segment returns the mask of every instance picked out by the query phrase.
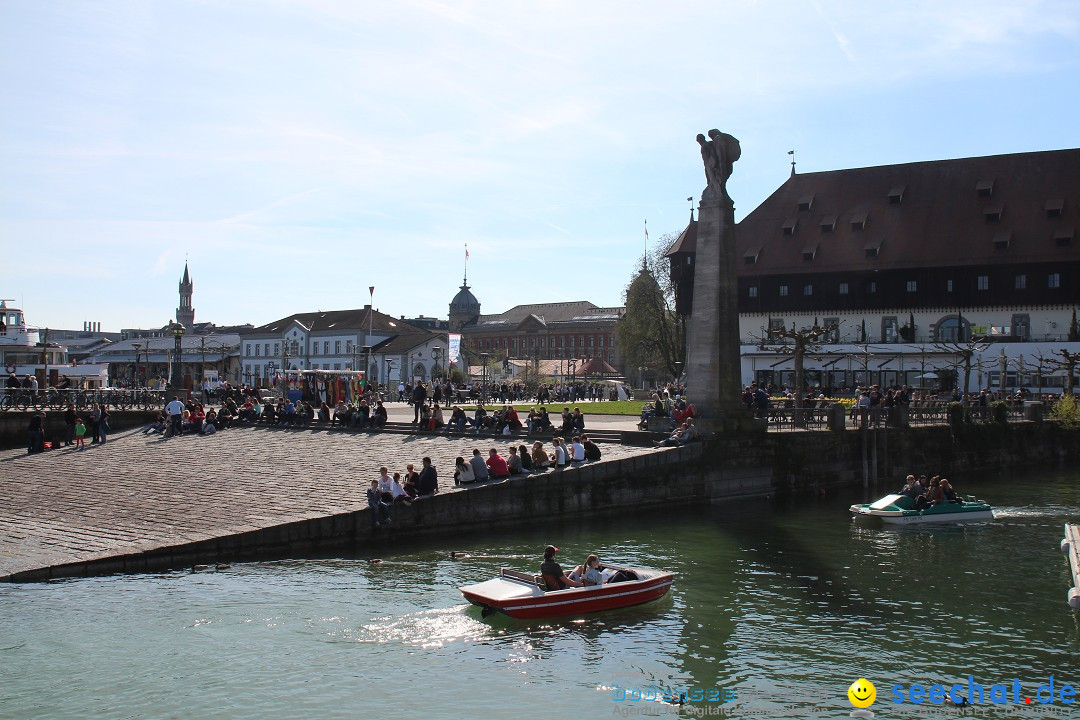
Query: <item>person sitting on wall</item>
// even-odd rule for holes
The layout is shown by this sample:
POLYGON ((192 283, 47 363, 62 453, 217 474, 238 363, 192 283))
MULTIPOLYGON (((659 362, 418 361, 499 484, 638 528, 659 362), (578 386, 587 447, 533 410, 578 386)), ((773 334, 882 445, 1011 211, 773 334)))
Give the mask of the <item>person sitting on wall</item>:
POLYGON ((586 436, 582 435, 580 439, 585 451, 585 459, 588 461, 599 461, 601 458, 601 452, 598 446, 586 436))
POLYGON ((437 473, 436 469, 432 464, 431 458, 426 456, 422 458, 422 468, 417 483, 418 490, 420 496, 429 496, 438 493, 438 486, 437 473))
POLYGON ((381 400, 377 400, 374 412, 373 412, 369 418, 369 426, 374 429, 381 429, 386 425, 388 417, 387 412, 381 400))
POLYGON ((452 409, 451 416, 446 428, 447 435, 456 428, 457 432, 463 433, 468 421, 465 411, 460 407, 455 405, 452 409))
POLYGON ((500 480, 509 478, 509 469, 506 460, 498 452, 496 448, 491 448, 486 463, 488 469, 489 477, 494 480, 500 480))

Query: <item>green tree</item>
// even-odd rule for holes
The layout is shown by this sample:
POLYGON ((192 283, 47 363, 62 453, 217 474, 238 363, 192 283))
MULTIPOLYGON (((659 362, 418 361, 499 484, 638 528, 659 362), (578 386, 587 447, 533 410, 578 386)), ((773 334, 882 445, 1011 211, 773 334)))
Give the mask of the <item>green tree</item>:
POLYGON ((675 313, 675 294, 665 253, 678 236, 674 234, 666 234, 646 255, 624 291, 626 311, 616 324, 615 335, 626 367, 653 367, 672 377, 678 376, 685 362, 686 341, 685 318, 675 313))

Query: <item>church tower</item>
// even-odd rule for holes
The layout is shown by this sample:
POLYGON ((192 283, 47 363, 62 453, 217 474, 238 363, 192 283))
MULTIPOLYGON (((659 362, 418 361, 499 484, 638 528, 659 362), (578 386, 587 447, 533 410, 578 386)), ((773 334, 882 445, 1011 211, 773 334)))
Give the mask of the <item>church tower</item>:
POLYGON ((185 268, 183 277, 179 284, 180 305, 176 310, 176 318, 177 322, 183 324, 189 332, 194 324, 194 311, 192 305, 193 284, 190 280, 188 266, 185 262, 185 268))

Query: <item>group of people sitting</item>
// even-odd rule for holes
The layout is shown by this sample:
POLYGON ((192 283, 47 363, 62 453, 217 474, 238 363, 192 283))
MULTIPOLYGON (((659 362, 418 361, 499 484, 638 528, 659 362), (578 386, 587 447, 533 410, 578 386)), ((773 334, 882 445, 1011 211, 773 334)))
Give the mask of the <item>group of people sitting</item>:
POLYGON ((676 427, 685 421, 696 417, 696 408, 686 400, 685 395, 677 395, 673 398, 668 390, 661 393, 654 393, 650 402, 645 404, 642 408, 638 429, 647 430, 650 418, 666 418, 670 420, 672 427, 676 427))
POLYGON ((387 413, 382 400, 369 401, 365 396, 355 404, 339 400, 332 412, 326 402, 321 403, 317 416, 317 422, 358 429, 381 429, 387 423, 387 413))
POLYGON ((452 406, 448 420, 438 405, 422 405, 417 423, 422 430, 444 430, 448 435, 452 432, 464 433, 470 429, 476 434, 487 431, 497 435, 515 436, 524 429, 528 435, 558 429, 565 436, 579 435, 585 431, 585 419, 579 408, 563 407, 558 426, 553 423, 546 406, 532 407, 523 423, 516 408, 511 405, 505 405, 490 412, 481 403, 472 412, 472 418, 461 406, 452 406))
POLYGON ((653 441, 655 447, 679 447, 703 439, 698 429, 694 426, 692 418, 688 418, 677 427, 673 431, 669 437, 662 441, 653 441))
POLYGON ((191 401, 187 404, 175 397, 143 431, 143 435, 160 434, 167 436, 189 434, 210 435, 230 427, 237 421, 238 415, 235 403, 230 398, 218 409, 206 407, 201 402, 191 401))
POLYGON ((467 460, 461 456, 455 459, 454 485, 459 485, 543 472, 550 468, 559 469, 601 459, 601 452, 598 446, 585 435, 571 437, 570 444, 560 437, 553 438, 551 453, 545 449, 542 441, 534 441, 531 451, 524 445, 510 445, 507 456, 501 456, 497 448, 490 448, 487 458, 483 457, 479 449, 473 449, 472 457, 467 460))
POLYGON ((915 509, 920 510, 945 502, 963 503, 948 480, 937 475, 933 476, 927 484, 926 475, 920 475, 918 479, 913 475, 909 474, 903 487, 898 494, 910 497, 915 501, 915 509))
POLYGON ((380 467, 379 477, 371 481, 367 494, 368 503, 371 510, 373 527, 377 528, 392 523, 390 508, 397 503, 410 504, 417 498, 433 495, 438 492, 438 480, 437 471, 430 458, 426 456, 422 460, 422 469, 418 473, 412 463, 408 464, 404 474, 395 471, 391 476, 386 466, 380 467))

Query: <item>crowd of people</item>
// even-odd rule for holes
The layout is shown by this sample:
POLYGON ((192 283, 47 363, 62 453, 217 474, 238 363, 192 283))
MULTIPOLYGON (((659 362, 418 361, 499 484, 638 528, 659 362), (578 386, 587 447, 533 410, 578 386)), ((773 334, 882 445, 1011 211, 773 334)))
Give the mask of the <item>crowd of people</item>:
POLYGON ((589 382, 558 382, 533 386, 520 382, 504 382, 488 387, 470 384, 457 384, 446 380, 427 383, 422 381, 400 382, 397 388, 397 401, 412 404, 423 404, 430 401, 448 408, 454 403, 479 402, 489 399, 500 404, 533 402, 537 404, 570 403, 581 401, 611 401, 619 399, 619 386, 607 383, 589 382))

